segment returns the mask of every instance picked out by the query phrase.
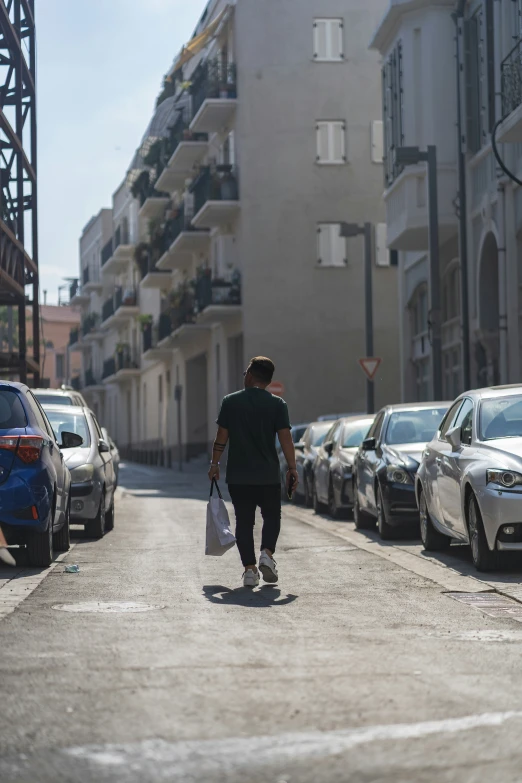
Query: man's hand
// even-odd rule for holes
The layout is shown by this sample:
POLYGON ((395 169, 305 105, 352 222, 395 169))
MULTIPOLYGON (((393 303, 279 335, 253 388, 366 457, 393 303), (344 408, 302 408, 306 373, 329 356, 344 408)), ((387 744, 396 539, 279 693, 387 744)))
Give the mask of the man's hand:
POLYGON ((208 474, 209 480, 211 481, 215 479, 217 482, 220 478, 220 468, 218 465, 216 466, 211 465, 208 474))
POLYGON ((292 495, 294 494, 299 482, 298 474, 296 469, 288 469, 286 476, 286 486, 287 494, 289 494, 289 490, 291 482, 293 482, 292 487, 292 495))

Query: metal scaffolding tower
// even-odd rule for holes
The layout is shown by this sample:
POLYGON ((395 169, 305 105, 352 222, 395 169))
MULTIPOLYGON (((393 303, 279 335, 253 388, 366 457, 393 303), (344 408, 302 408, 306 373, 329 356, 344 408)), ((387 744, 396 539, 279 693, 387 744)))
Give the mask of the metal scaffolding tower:
POLYGON ((38 234, 37 211, 37 137, 35 80, 36 64, 34 0, 0 0, 0 307, 6 305, 18 311, 17 337, 10 335, 9 346, 0 345, 0 376, 17 376, 25 383, 31 374, 35 385, 39 384, 40 327, 38 293, 38 234), (26 332, 26 307, 32 307, 32 336, 28 339, 26 332), (32 339, 31 352, 27 354, 27 347, 32 339), (27 286, 30 294, 26 297, 27 286))

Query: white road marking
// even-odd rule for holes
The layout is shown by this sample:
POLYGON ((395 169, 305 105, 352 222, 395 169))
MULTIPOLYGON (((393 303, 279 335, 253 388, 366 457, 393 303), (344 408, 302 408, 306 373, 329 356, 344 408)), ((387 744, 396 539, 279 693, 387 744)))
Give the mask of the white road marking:
POLYGON ((454 734, 479 728, 500 726, 508 721, 522 719, 522 711, 503 712, 479 714, 426 722, 380 725, 326 732, 289 733, 271 736, 248 737, 169 743, 163 740, 150 740, 137 743, 98 745, 68 748, 60 752, 68 756, 114 770, 120 767, 123 780, 129 769, 142 774, 143 779, 149 778, 153 769, 162 774, 156 780, 171 780, 186 779, 191 775, 200 776, 244 767, 252 769, 264 765, 316 758, 322 758, 346 752, 359 745, 379 742, 415 740, 437 734, 454 734))
POLYGON ((109 602, 99 602, 93 601, 91 602, 82 602, 74 604, 59 604, 52 607, 55 610, 73 613, 137 613, 156 610, 165 608, 165 605, 157 605, 135 602, 121 602, 117 601, 109 602))
POLYGON ((74 548, 77 544, 72 544, 68 552, 65 552, 58 555, 49 568, 41 570, 27 567, 2 568, 0 579, 0 621, 11 613, 34 591, 50 572, 54 570, 74 548))

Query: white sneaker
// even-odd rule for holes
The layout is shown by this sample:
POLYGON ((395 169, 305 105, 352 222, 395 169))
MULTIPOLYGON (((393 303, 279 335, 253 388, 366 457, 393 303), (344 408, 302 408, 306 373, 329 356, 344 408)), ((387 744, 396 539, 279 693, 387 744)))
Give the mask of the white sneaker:
POLYGON ((276 565, 276 561, 263 551, 260 556, 259 563, 259 569, 263 576, 264 581, 270 583, 276 583, 278 580, 278 573, 276 565))
POLYGON ((260 581, 259 572, 257 571, 255 572, 250 569, 244 572, 243 577, 243 583, 244 587, 250 587, 252 588, 258 586, 260 581))
POLYGON ((0 549, 0 560, 6 564, 12 566, 16 566, 16 562, 14 558, 7 548, 2 546, 0 549))

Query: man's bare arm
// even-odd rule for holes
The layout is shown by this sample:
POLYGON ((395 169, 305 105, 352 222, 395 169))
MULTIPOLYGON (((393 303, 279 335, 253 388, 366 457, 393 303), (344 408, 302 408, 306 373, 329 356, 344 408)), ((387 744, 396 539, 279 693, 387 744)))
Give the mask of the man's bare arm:
POLYGON ((293 490, 294 492, 298 484, 298 476, 296 468, 296 464, 295 447, 292 438, 290 429, 281 429, 277 433, 282 450, 286 460, 288 469, 286 479, 286 487, 289 488, 291 479, 293 479, 293 490))
POLYGON ((226 448, 228 442, 229 436, 228 430, 220 426, 219 425, 213 446, 212 459, 210 469, 208 474, 211 481, 214 479, 219 480, 220 478, 220 474, 219 463, 222 455, 226 448))

